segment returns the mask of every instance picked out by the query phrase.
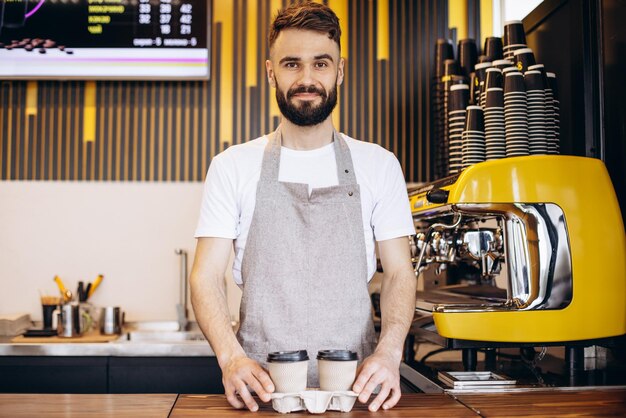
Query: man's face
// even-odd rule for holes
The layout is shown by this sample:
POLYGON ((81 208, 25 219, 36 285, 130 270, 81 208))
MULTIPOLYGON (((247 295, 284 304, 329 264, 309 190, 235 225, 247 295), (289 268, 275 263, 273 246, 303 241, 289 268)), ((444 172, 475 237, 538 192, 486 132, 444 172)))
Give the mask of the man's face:
POLYGON ((311 126, 319 124, 328 118, 337 103, 337 88, 343 80, 343 59, 341 59, 338 45, 325 34, 307 30, 289 29, 280 33, 270 51, 270 60, 266 61, 266 68, 269 81, 272 86, 276 88, 276 98, 282 114, 293 123, 300 126, 311 126))

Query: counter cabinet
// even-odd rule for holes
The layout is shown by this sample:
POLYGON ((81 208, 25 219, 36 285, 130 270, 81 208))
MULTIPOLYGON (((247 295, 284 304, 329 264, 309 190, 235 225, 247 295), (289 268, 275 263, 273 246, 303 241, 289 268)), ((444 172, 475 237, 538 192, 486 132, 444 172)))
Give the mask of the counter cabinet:
POLYGON ((7 393, 72 393, 79 394, 89 393, 93 394, 116 393, 182 393, 219 394, 224 392, 221 372, 215 357, 110 357, 95 356, 91 357, 79 356, 2 356, 0 360, 0 392, 7 393))

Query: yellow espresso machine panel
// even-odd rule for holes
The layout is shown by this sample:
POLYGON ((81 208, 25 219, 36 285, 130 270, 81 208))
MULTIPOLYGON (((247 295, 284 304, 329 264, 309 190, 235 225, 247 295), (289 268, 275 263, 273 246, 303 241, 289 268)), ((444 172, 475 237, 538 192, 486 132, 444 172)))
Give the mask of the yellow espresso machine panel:
POLYGON ((567 156, 527 156, 485 162, 468 167, 458 175, 425 186, 410 194, 412 213, 416 225, 420 272, 435 277, 443 272, 450 278, 456 273, 457 284, 448 289, 471 292, 472 303, 445 298, 445 292, 437 290, 432 310, 437 331, 442 337, 477 341, 522 343, 578 341, 626 335, 626 239, 618 202, 607 171, 602 161, 590 158, 567 156))

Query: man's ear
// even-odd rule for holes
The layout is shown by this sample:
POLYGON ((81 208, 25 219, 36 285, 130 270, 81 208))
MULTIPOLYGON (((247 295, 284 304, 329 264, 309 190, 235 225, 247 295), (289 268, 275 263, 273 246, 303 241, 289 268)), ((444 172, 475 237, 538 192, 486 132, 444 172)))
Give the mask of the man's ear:
POLYGON ((337 81, 336 83, 338 87, 339 86, 342 84, 344 76, 344 68, 345 62, 344 58, 340 58, 338 66, 338 70, 337 81))
POLYGON ((266 72, 268 80, 269 83, 271 87, 276 88, 276 82, 275 80, 273 68, 271 60, 266 60, 265 65, 266 63, 266 72))

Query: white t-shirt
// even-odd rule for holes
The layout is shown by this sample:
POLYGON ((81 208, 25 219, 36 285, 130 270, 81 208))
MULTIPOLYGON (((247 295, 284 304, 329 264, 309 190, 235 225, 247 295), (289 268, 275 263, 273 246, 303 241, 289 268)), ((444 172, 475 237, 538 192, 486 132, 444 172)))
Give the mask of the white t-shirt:
MULTIPOLYGON (((234 239, 235 258, 233 268, 233 276, 236 284, 242 284, 241 265, 248 233, 255 207, 257 186, 260 176, 263 153, 269 138, 264 136, 248 142, 232 146, 215 157, 211 162, 205 182, 199 219, 195 237, 214 237, 234 239)), ((362 213, 369 281, 376 270, 375 242, 415 234, 404 177, 399 162, 393 154, 376 144, 359 141, 341 134, 350 149, 357 181, 360 186, 362 213)), ((318 149, 303 151, 294 150, 282 147, 280 160, 279 181, 305 184, 309 184, 309 189, 338 185, 334 145, 332 143, 318 149)))

